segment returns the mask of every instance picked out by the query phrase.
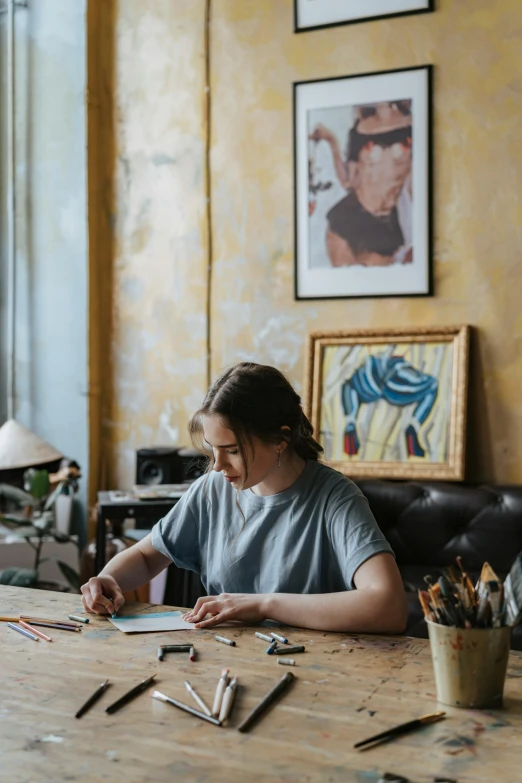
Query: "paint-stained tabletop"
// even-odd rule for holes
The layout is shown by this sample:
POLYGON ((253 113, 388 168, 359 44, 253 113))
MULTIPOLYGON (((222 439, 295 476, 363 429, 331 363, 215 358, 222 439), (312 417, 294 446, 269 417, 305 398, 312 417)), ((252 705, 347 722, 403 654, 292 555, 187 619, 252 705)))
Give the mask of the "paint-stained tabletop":
MULTIPOLYGON (((56 783, 63 781, 106 781, 139 783, 143 781, 292 782, 377 783, 386 772, 404 776, 413 783, 427 783, 436 779, 478 783, 518 783, 522 778, 522 654, 511 653, 503 709, 492 711, 447 709, 447 719, 364 752, 353 750, 354 743, 394 725, 442 708, 437 704, 428 641, 408 638, 334 634, 287 628, 283 631, 292 643, 305 644, 306 652, 294 655, 297 665, 290 670, 265 653, 267 644, 254 636, 255 627, 223 627, 220 632, 237 642, 235 648, 216 642, 212 630, 125 635, 105 619, 93 616, 79 633, 47 629, 54 642, 33 641, 0 624, 0 667, 2 683, 0 706, 0 779, 14 783, 56 783), (228 667, 241 686, 229 725, 219 728, 151 698, 153 687, 111 716, 104 708, 146 677, 158 671, 156 689, 195 707, 183 685, 187 678, 207 703, 211 703, 222 667, 228 667), (297 681, 247 735, 236 731, 239 723, 286 671, 293 671, 297 681), (159 645, 188 642, 196 645, 197 659, 193 664, 185 654, 166 654, 163 663, 156 658, 159 645), (74 714, 106 677, 111 685, 90 711, 77 721, 74 714)), ((0 586, 0 615, 27 614, 66 620, 69 613, 83 613, 79 596, 0 586)), ((157 605, 127 604, 122 613, 158 611, 157 605)))

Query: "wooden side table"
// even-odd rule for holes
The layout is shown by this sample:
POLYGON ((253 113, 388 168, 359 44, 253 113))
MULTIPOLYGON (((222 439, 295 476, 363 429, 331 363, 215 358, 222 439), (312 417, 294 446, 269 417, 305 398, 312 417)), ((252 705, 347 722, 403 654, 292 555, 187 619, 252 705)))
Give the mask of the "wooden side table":
POLYGON ((118 500, 114 499, 115 492, 102 491, 97 494, 98 502, 96 537, 96 547, 95 574, 99 573, 105 565, 106 531, 106 520, 110 521, 123 520, 129 518, 139 518, 141 527, 144 523, 152 528, 154 524, 167 514, 179 500, 179 498, 173 498, 166 500, 152 500, 124 499, 118 500))

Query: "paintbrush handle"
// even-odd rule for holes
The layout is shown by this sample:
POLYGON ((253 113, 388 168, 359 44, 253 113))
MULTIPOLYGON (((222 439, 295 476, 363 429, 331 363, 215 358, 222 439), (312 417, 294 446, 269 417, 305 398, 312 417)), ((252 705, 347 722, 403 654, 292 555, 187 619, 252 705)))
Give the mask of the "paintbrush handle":
POLYGON ((442 711, 423 715, 419 718, 391 728, 385 731, 368 738, 355 744, 353 748, 359 748, 373 743, 390 739, 429 724, 435 722, 444 718, 446 713, 442 711))
POLYGON ((156 674, 155 674, 140 683, 125 694, 118 700, 107 707, 105 711, 110 714, 115 712, 150 686, 152 683, 156 674))

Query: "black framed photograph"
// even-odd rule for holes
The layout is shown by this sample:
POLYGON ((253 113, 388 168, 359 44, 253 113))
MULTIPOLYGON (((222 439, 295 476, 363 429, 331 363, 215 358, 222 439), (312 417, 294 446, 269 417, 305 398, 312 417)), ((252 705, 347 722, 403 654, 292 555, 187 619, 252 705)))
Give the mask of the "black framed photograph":
POLYGON ((431 181, 431 66, 427 66, 294 83, 295 267, 295 299, 309 299, 394 296, 427 296, 432 294, 431 181))
POLYGON ((302 32, 340 25, 405 15, 430 12, 434 10, 434 0, 294 0, 294 32, 302 32))

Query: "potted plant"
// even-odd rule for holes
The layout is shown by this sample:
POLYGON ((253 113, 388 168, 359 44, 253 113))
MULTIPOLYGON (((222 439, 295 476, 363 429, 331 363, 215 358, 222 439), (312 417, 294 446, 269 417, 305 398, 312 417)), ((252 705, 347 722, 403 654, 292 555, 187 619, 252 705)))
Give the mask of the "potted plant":
POLYGON ((77 491, 80 474, 78 465, 73 462, 65 465, 55 474, 50 474, 45 470, 28 469, 24 474, 24 490, 7 484, 0 484, 0 499, 13 510, 4 513, 0 512, 0 523, 10 531, 3 539, 6 544, 24 541, 34 550, 33 568, 11 567, 0 570, 0 584, 58 590, 64 589, 61 584, 41 581, 39 574, 40 565, 53 558, 73 592, 78 592, 80 587, 79 574, 67 563, 56 557, 42 557, 42 545, 50 538, 61 544, 72 542, 78 547, 77 539, 56 529, 55 524, 55 502, 61 493, 69 494, 77 491))

